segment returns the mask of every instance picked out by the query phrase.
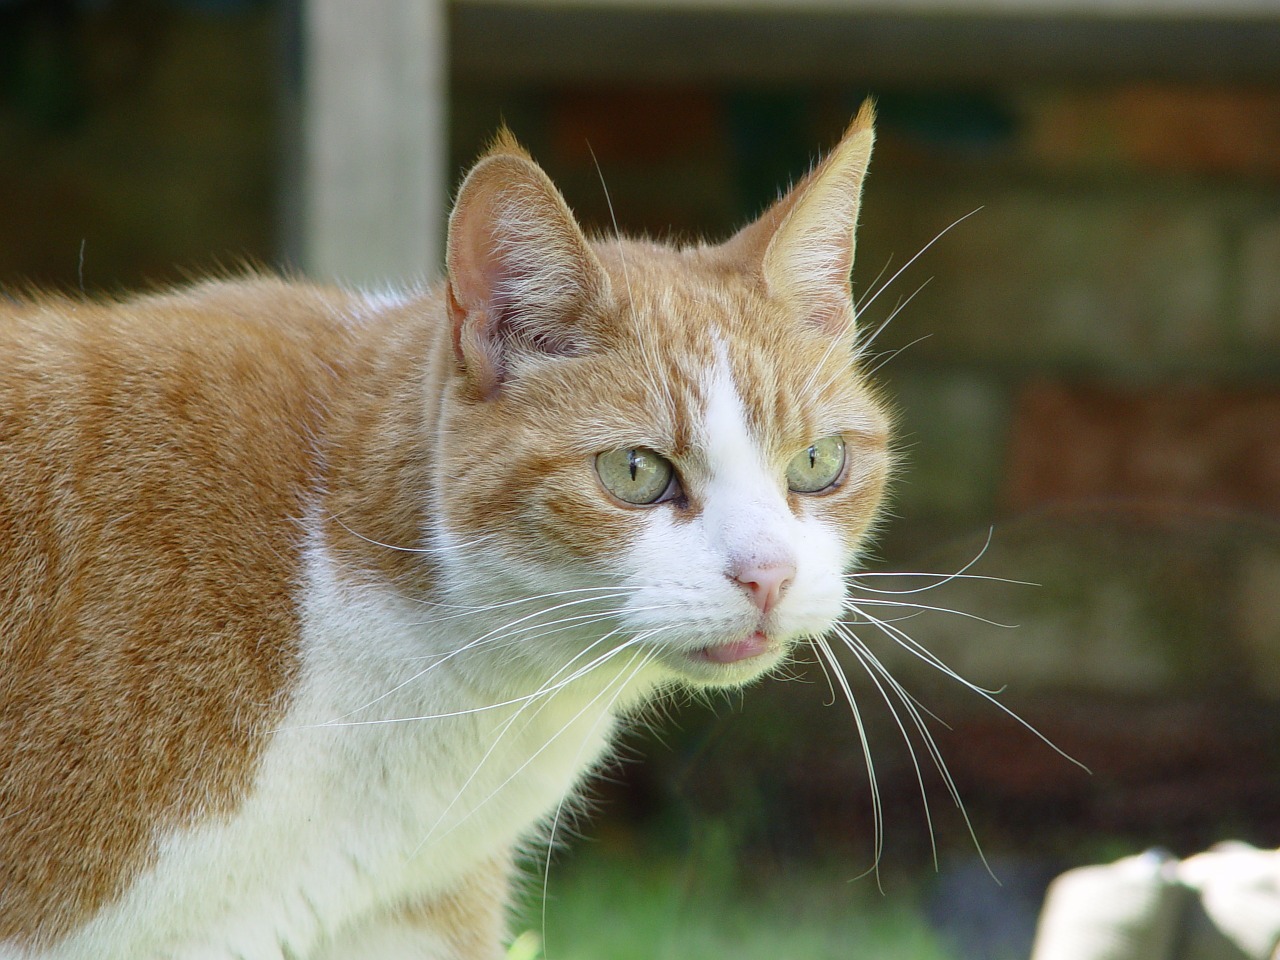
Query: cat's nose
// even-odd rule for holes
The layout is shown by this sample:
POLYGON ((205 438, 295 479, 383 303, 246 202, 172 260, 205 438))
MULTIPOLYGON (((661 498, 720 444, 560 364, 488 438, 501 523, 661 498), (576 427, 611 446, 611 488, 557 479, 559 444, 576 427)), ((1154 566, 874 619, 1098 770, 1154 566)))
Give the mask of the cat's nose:
POLYGON ((795 565, 789 561, 776 561, 768 563, 746 565, 736 570, 732 575, 735 580, 745 588, 755 604, 763 614, 767 614, 778 602, 795 575, 795 565))

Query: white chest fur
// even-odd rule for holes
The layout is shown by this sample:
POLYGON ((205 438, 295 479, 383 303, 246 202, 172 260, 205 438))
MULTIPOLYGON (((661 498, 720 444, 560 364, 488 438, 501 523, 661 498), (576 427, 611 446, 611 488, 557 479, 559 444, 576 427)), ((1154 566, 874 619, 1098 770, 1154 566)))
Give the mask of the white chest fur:
POLYGON ((617 691, 606 685, 587 692, 566 689, 554 697, 503 703, 475 692, 461 680, 446 654, 466 642, 453 617, 439 617, 384 590, 351 586, 336 579, 322 547, 310 550, 302 597, 304 654, 298 691, 262 762, 250 796, 232 819, 172 833, 163 839, 158 863, 118 902, 42 959, 274 960, 318 956, 327 940, 346 935, 388 905, 444 891, 483 861, 505 854, 559 806, 607 748, 617 691))

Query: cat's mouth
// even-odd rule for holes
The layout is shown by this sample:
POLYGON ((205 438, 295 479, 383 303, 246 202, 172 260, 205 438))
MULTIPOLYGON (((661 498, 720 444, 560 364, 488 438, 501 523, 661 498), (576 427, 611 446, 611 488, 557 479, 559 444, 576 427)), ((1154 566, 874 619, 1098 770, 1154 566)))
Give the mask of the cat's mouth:
POLYGON ((725 643, 713 644, 678 654, 679 660, 667 662, 687 680, 697 685, 722 686, 736 686, 754 679, 774 666, 785 652, 788 643, 777 638, 771 638, 762 631, 757 631, 743 638, 725 643))
POLYGON ((711 645, 694 651, 690 656, 698 662, 725 665, 734 664, 776 652, 779 646, 770 640, 762 631, 757 631, 745 639, 723 644, 711 645))
POLYGON ((735 687, 751 681, 769 671, 784 659, 791 644, 787 637, 758 630, 737 639, 711 643, 695 648, 672 645, 657 645, 653 652, 667 669, 685 682, 697 686, 720 687, 735 687))

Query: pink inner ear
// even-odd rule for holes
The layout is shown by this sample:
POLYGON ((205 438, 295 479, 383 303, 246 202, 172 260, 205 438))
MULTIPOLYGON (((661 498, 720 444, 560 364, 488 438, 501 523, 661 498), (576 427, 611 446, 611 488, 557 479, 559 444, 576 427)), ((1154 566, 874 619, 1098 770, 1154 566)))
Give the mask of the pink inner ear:
POLYGON ((460 197, 450 222, 448 260, 448 272, 456 301, 465 311, 471 311, 489 303, 500 273, 497 263, 498 243, 496 227, 500 215, 490 191, 483 191, 478 188, 473 194, 460 197))

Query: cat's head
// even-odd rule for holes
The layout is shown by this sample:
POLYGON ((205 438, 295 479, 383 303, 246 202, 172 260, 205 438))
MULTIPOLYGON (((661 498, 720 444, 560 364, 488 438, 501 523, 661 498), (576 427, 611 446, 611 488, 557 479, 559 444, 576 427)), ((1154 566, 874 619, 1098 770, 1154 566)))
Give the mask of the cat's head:
POLYGON ((859 371, 850 281, 859 198, 873 143, 871 110, 866 106, 840 142, 811 173, 753 223, 723 244, 678 247, 614 238, 588 240, 545 173, 506 135, 474 166, 461 187, 449 224, 447 299, 455 362, 442 413, 440 537, 451 546, 445 576, 454 597, 469 604, 504 604, 512 654, 581 669, 607 655, 633 664, 645 658, 666 674, 698 685, 737 685, 775 666, 799 638, 827 633, 842 611, 845 576, 877 515, 890 462, 887 415, 859 371))

